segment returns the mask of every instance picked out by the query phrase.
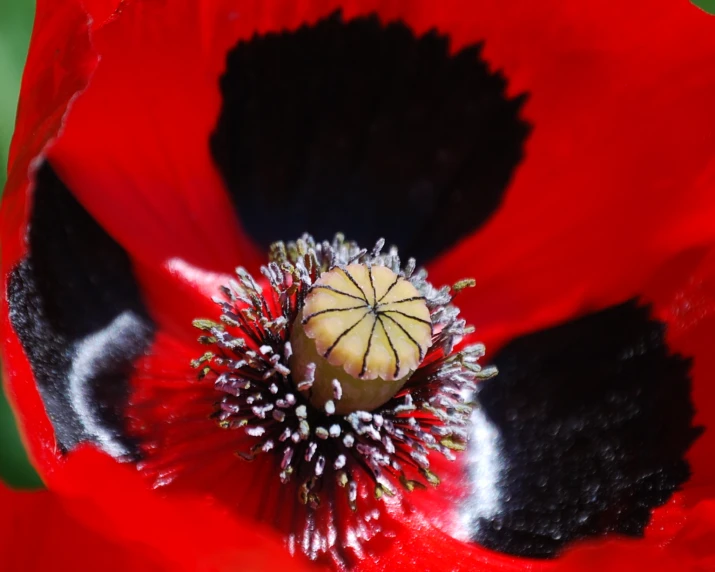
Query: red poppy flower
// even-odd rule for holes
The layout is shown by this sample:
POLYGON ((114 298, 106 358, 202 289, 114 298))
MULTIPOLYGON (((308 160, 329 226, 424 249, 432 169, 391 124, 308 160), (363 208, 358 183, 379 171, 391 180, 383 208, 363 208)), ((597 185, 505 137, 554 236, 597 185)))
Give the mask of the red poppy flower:
POLYGON ((711 390, 715 262, 713 218, 715 79, 707 65, 715 50, 711 18, 687 3, 607 3, 595 8, 563 3, 325 1, 316 3, 137 1, 40 4, 23 86, 2 214, 3 344, 8 388, 35 463, 59 504, 79 494, 95 517, 79 519, 84 530, 124 549, 128 564, 145 557, 159 565, 232 569, 244 553, 259 568, 261 555, 303 565, 301 553, 329 566, 380 570, 398 566, 426 570, 710 569, 715 566, 712 441, 715 402, 711 390), (306 231, 323 240, 340 231, 369 249, 382 236, 428 268, 429 281, 389 250, 362 251, 341 241, 273 247, 261 284, 232 269, 240 265, 256 277, 274 241, 294 239, 306 231), (286 542, 288 551, 256 549, 244 521, 265 525, 286 542), (455 291, 432 289, 474 275, 477 285, 459 296, 461 315, 478 329, 471 335, 451 303, 455 291), (476 341, 484 342, 500 375, 479 381, 476 341), (364 354, 347 353, 338 343, 351 337, 368 340, 364 354), (369 376, 394 384, 391 395, 377 396, 369 376), (355 323, 330 321, 338 312, 359 312, 355 323), (413 314, 390 305, 416 302, 413 314), (357 299, 357 308, 325 298, 357 299), (389 299, 392 290, 417 294, 389 299))

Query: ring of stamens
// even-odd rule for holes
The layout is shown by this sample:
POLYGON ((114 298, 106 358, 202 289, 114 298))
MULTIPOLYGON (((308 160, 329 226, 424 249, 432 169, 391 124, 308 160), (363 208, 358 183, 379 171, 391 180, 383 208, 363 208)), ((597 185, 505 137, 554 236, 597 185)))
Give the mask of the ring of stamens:
MULTIPOLYGON (((199 340, 212 348, 193 363, 201 379, 212 381, 221 396, 214 415, 221 428, 240 431, 236 442, 239 456, 247 461, 264 454, 274 454, 281 482, 296 482, 298 499, 314 512, 321 506, 321 495, 333 489, 324 485, 327 478, 346 490, 350 507, 359 509, 358 482, 365 478, 372 482, 376 499, 397 492, 397 484, 407 491, 440 481, 430 469, 429 453, 436 451, 450 459, 467 444, 472 406, 470 399, 478 380, 496 374, 495 368, 480 368, 478 361, 485 349, 478 344, 453 352, 455 344, 471 331, 452 304, 453 296, 474 281, 465 281, 435 290, 427 281, 425 271, 416 272, 413 259, 403 269, 395 249, 382 253, 382 240, 370 254, 339 236, 331 243, 316 243, 309 237, 287 245, 278 242, 272 249, 270 263, 261 270, 269 286, 265 290, 246 272, 239 268, 237 280, 220 289, 221 321, 197 320, 193 324, 204 332, 199 340), (336 378, 329 383, 331 398, 317 408, 304 392, 316 383, 317 366, 306 367, 299 375, 292 365, 299 349, 291 342, 297 325, 319 324, 320 316, 341 315, 341 311, 310 310, 311 296, 330 291, 330 273, 356 279, 351 264, 364 264, 371 284, 375 274, 388 270, 394 275, 382 294, 378 288, 350 296, 331 293, 351 301, 373 315, 370 331, 392 321, 427 331, 428 342, 422 351, 406 337, 416 369, 391 398, 371 411, 360 409, 343 414, 336 407, 345 397, 344 384, 336 378), (404 308, 417 300, 427 309, 427 319, 404 308), (418 294, 388 298, 404 283, 418 294)), ((372 352, 371 335, 358 351, 358 375, 373 375, 363 363, 372 352)), ((385 376, 394 378, 397 369, 410 369, 398 351, 385 376)), ((341 345, 336 336, 327 341, 322 355, 329 359, 341 345)))

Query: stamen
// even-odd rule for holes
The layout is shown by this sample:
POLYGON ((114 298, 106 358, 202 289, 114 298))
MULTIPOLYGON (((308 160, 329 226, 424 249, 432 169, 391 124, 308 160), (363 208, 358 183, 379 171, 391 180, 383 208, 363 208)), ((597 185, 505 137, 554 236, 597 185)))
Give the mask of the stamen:
POLYGON ((252 460, 261 455, 275 456, 277 480, 292 487, 305 510, 305 521, 295 522, 290 537, 313 557, 319 551, 328 551, 336 523, 314 514, 331 508, 320 497, 342 491, 355 514, 368 500, 358 493, 358 481, 371 481, 375 499, 396 495, 400 486, 406 493, 440 483, 430 467, 430 454, 435 451, 450 459, 465 447, 472 408, 472 396, 478 380, 496 374, 493 368, 482 369, 477 362, 484 353, 483 345, 472 345, 452 354, 454 346, 471 330, 451 303, 456 292, 473 284, 469 280, 460 282, 455 289, 433 287, 411 259, 402 271, 396 248, 383 253, 384 241, 380 241, 370 253, 338 235, 332 243, 317 243, 308 235, 295 243, 272 245, 269 264, 261 270, 269 285, 264 290, 245 270, 237 270, 237 278, 221 289, 216 301, 222 312, 220 321, 197 319, 193 324, 203 332, 199 341, 212 347, 193 363, 201 383, 212 381, 220 397, 214 415, 220 428, 241 432, 251 446, 237 452, 239 459, 252 460))

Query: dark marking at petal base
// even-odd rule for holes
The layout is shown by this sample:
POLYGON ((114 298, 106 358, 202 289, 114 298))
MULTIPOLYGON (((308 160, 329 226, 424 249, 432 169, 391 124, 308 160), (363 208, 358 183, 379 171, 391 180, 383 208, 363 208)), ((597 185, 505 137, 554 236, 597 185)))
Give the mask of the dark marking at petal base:
POLYGON ((91 217, 69 192, 46 162, 38 171, 28 235, 29 255, 11 274, 8 287, 10 319, 28 357, 60 447, 67 451, 82 441, 93 441, 115 457, 133 454, 133 444, 122 434, 122 414, 128 394, 127 382, 135 359, 147 348, 153 337, 154 327, 142 303, 127 254, 91 217))
MULTIPOLYGON (((498 432, 494 457, 499 468, 493 482, 492 498, 498 497, 489 515, 475 508, 473 515, 473 539, 495 550, 531 557, 552 557, 570 541, 611 532, 641 537, 654 507, 662 505, 689 477, 689 466, 683 456, 702 430, 692 426, 694 411, 690 396, 689 359, 670 354, 664 340, 665 325, 649 318, 649 310, 631 301, 563 325, 519 338, 500 351, 494 360, 500 375, 483 383, 478 397, 488 423, 498 432)), ((478 468, 479 457, 473 454, 471 462, 478 468)), ((480 495, 479 486, 475 483, 475 497, 480 495)))
POLYGON ((530 128, 518 117, 524 96, 508 99, 505 95, 506 80, 498 73, 491 73, 480 56, 481 46, 474 45, 450 56, 448 39, 432 31, 419 38, 403 23, 381 24, 375 16, 344 22, 337 14, 312 26, 280 34, 269 34, 241 42, 229 53, 226 72, 220 82, 223 106, 210 148, 233 198, 243 225, 258 243, 267 248, 271 242, 307 232, 327 238, 340 231, 361 244, 372 244, 389 230, 389 238, 403 253, 425 262, 484 223, 497 207, 522 154, 522 147, 530 128))

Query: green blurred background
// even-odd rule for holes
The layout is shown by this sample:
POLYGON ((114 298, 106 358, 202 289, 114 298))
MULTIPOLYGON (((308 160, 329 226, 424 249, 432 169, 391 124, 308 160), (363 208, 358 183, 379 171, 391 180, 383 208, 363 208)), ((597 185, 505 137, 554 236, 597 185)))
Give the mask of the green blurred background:
POLYGON ((694 4, 710 14, 715 14, 715 0, 692 0, 693 4, 694 4))
MULTIPOLYGON (((14 122, 21 76, 31 32, 34 12, 34 0, 0 0, 0 162, 2 166, 0 173, 0 188, 4 187, 6 174, 7 154, 14 122)), ((3 393, 0 397, 0 477, 9 484, 16 487, 41 487, 41 482, 30 465, 19 438, 12 413, 3 393)))

